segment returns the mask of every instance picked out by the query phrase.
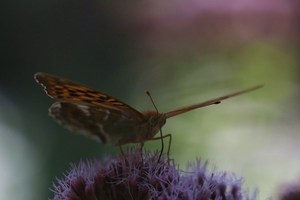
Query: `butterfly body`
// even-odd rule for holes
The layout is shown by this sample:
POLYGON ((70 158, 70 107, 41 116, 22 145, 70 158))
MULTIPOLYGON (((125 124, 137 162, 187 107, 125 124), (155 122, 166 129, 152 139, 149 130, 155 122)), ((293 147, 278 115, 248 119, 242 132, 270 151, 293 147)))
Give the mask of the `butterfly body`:
POLYGON ((198 104, 184 107, 167 113, 159 113, 156 111, 140 112, 113 97, 110 96, 79 83, 74 82, 60 77, 45 73, 40 72, 35 74, 35 78, 38 83, 43 86, 46 94, 57 101, 49 109, 49 115, 55 119, 58 123, 72 131, 81 133, 89 137, 96 139, 101 142, 116 145, 121 145, 129 143, 143 143, 148 140, 153 139, 156 134, 166 122, 166 119, 194 109, 220 103, 222 100, 263 87, 258 86, 203 102, 198 104))

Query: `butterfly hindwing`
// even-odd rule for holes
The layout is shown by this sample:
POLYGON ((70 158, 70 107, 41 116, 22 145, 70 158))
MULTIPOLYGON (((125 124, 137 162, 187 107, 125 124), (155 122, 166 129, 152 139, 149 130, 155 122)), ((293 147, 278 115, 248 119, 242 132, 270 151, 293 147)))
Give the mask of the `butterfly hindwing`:
POLYGON ((55 102, 49 109, 49 115, 54 118, 57 122, 66 128, 74 132, 78 132, 84 135, 105 143, 113 144, 118 145, 121 141, 131 137, 134 132, 134 128, 138 122, 133 118, 131 118, 121 111, 105 109, 97 107, 93 107, 85 105, 76 104, 60 102, 55 102))

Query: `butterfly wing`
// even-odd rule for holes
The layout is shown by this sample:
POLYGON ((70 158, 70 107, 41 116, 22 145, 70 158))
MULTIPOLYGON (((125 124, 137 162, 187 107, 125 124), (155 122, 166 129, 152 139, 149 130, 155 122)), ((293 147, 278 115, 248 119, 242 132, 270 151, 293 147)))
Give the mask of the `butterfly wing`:
POLYGON ((58 123, 72 131, 79 132, 86 136, 91 137, 106 143, 120 145, 136 141, 136 139, 139 134, 138 127, 145 122, 145 116, 141 113, 128 105, 112 97, 81 84, 56 76, 39 72, 35 76, 36 81, 44 87, 44 89, 48 96, 58 101, 49 108, 49 113, 58 123))
POLYGON ((108 109, 100 107, 77 104, 61 102, 55 102, 49 109, 49 115, 55 119, 58 123, 71 131, 80 133, 88 137, 95 139, 100 142, 109 144, 120 145, 125 144, 130 142, 134 142, 136 136, 135 133, 136 133, 135 126, 136 128, 138 123, 136 120, 125 115, 121 111, 113 109, 108 109))
POLYGON ((144 120, 143 114, 126 104, 113 97, 107 95, 101 92, 95 90, 80 83, 78 83, 56 76, 46 73, 40 72, 35 74, 35 79, 38 83, 44 87, 44 89, 48 96, 61 102, 65 102, 83 105, 103 107, 102 108, 113 110, 117 110, 122 111, 128 115, 132 115, 136 120, 144 120))

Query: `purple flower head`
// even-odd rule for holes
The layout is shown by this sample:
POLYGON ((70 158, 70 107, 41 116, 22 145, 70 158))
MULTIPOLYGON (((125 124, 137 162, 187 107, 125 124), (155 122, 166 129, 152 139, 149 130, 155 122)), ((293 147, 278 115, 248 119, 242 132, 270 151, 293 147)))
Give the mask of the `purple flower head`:
POLYGON ((82 161, 77 165, 73 164, 64 179, 58 180, 53 189, 54 195, 53 200, 90 200, 105 199, 110 200, 129 199, 142 200, 146 199, 171 200, 175 199, 184 200, 193 200, 197 199, 202 200, 210 199, 219 200, 255 200, 255 193, 250 197, 242 187, 242 179, 238 178, 234 175, 215 171, 211 172, 207 169, 208 163, 203 163, 199 160, 192 164, 189 164, 186 171, 180 171, 173 161, 169 163, 163 156, 158 163, 159 152, 146 152, 143 156, 139 149, 132 149, 127 151, 124 155, 107 157, 104 161, 82 161))

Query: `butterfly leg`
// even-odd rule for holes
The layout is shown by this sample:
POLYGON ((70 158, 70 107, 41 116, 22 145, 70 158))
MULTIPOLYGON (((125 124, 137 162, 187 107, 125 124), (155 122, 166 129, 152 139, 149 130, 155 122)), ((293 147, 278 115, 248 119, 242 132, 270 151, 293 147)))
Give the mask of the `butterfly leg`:
MULTIPOLYGON (((172 139, 172 135, 171 134, 168 134, 161 136, 150 139, 148 140, 163 140, 165 138, 169 137, 168 149, 167 151, 168 163, 170 159, 170 157, 169 159, 170 155, 170 151, 172 139)), ((160 154, 158 162, 160 161, 161 155, 162 154, 160 154)), ((163 148, 162 149, 163 151, 163 148)))
POLYGON ((123 145, 119 145, 121 155, 124 156, 125 156, 122 146, 123 145))
POLYGON ((144 146, 144 142, 141 142, 140 145, 140 149, 142 153, 144 146))
MULTIPOLYGON (((123 145, 119 145, 120 151, 120 158, 124 160, 126 166, 129 166, 129 162, 126 155, 123 150, 123 145)), ((127 152, 128 154, 128 151, 127 152)))
POLYGON ((144 142, 141 142, 140 145, 141 158, 143 159, 143 154, 144 142))

